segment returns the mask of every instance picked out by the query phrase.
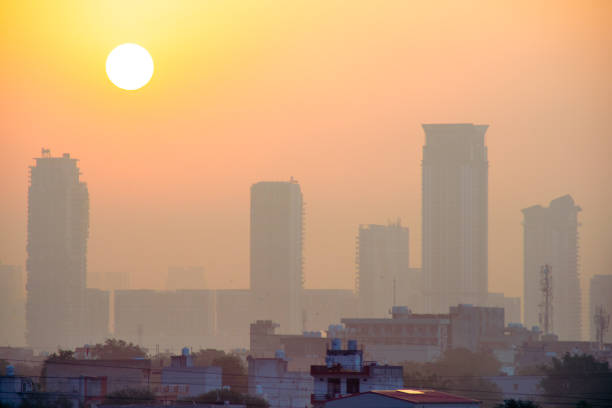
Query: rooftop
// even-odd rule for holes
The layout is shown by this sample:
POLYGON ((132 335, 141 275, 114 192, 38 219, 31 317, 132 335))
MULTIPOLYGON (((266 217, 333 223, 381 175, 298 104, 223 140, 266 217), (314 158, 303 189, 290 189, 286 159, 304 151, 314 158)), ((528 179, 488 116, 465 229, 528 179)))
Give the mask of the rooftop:
POLYGON ((388 397, 406 401, 417 404, 435 404, 458 403, 478 403, 479 401, 430 389, 401 389, 397 390, 379 390, 369 391, 372 393, 388 397))

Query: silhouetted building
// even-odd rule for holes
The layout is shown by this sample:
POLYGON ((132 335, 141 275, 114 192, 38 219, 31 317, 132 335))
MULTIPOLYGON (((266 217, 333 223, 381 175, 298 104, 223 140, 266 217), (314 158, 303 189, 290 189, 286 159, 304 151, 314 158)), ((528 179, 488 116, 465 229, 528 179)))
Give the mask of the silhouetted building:
POLYGON ((302 218, 303 204, 300 186, 294 179, 287 182, 259 182, 251 186, 250 257, 250 283, 255 302, 255 308, 258 318, 271 319, 279 322, 283 329, 290 333, 298 333, 302 331, 301 293, 303 286, 302 259, 302 218))
POLYGON ((86 300, 84 320, 82 327, 83 339, 87 344, 92 344, 103 343, 109 336, 110 302, 110 292, 98 289, 90 288, 86 288, 86 300))
POLYGON ((339 321, 341 317, 354 316, 358 316, 358 303, 356 294, 352 290, 340 289, 304 289, 302 292, 302 301, 304 324, 304 331, 323 331, 331 324, 339 321))
POLYGON ((20 346, 25 344, 24 334, 25 326, 25 287, 22 270, 21 266, 7 265, 0 263, 0 345, 20 346))
POLYGON ((383 317, 388 315, 390 309, 395 306, 397 283, 398 279, 409 271, 409 229, 401 226, 399 219, 396 223, 391 223, 387 226, 370 224, 371 225, 360 225, 357 240, 357 254, 356 258, 357 270, 357 279, 356 283, 360 306, 360 316, 367 317, 383 317))
POLYGON ((253 319, 255 314, 253 311, 253 297, 250 290, 242 289, 226 289, 216 291, 216 338, 219 343, 217 347, 225 349, 232 348, 247 348, 249 343, 249 326, 253 319))
MULTIPOLYGON (((596 275, 591 278, 590 285, 590 306, 589 310, 590 334, 590 340, 596 341, 596 326, 594 319, 598 309, 602 307, 602 317, 604 320, 604 325, 608 317, 612 316, 612 275, 596 275)), ((612 327, 609 326, 604 332, 603 340, 607 343, 612 343, 612 327)))
POLYGON ((550 207, 534 206, 522 210, 524 217, 524 320, 528 327, 540 325, 540 304, 544 301, 541 289, 541 267, 548 264, 552 270, 552 326, 552 330, 562 340, 581 340, 581 296, 578 266, 578 213, 580 209, 569 194, 550 201, 550 207))
POLYGON ((430 407, 435 408, 481 408, 481 401, 476 400, 431 389, 404 389, 376 389, 362 393, 349 395, 330 401, 324 405, 327 408, 380 408, 384 407, 403 408, 426 408, 430 407))
POLYGON ((115 307, 114 306, 115 336, 148 348, 158 345, 163 349, 170 348, 176 348, 186 344, 196 347, 206 344, 214 334, 215 299, 213 291, 205 290, 188 290, 166 291, 144 290, 117 290, 114 297, 115 307))
POLYGON ((452 348, 464 348, 473 352, 477 352, 486 347, 487 344, 494 344, 500 341, 504 336, 505 327, 504 320, 504 309, 496 307, 480 307, 464 304, 450 307, 450 328, 449 343, 452 348))
POLYGON ((301 335, 289 334, 276 334, 276 329, 279 325, 269 320, 258 320, 250 325, 250 356, 260 358, 270 358, 275 356, 278 350, 282 350, 288 361, 288 370, 295 371, 307 372, 311 365, 316 364, 324 359, 327 345, 327 339, 322 337, 322 332, 305 332, 301 335))
POLYGON ((28 195, 27 281, 27 296, 26 319, 27 323, 26 340, 29 345, 39 349, 56 349, 59 344, 66 349, 80 343, 80 327, 82 322, 85 303, 87 242, 89 231, 89 198, 86 184, 79 180, 80 173, 76 160, 66 153, 61 157, 51 157, 49 151, 43 149, 42 157, 36 159, 36 165, 30 167, 30 183, 28 195))
POLYGON ((188 267, 178 266, 168 267, 166 286, 166 290, 193 289, 206 289, 204 270, 204 267, 194 266, 188 267))
POLYGON ((407 361, 428 362, 438 358, 449 346, 449 331, 450 321, 449 314, 413 314, 408 308, 396 306, 392 310, 392 318, 346 318, 340 319, 344 326, 330 326, 327 338, 334 337, 345 339, 355 339, 362 345, 367 360, 389 363, 400 363, 407 361))
POLYGON ((188 348, 182 348, 182 354, 178 356, 171 356, 171 366, 162 368, 161 377, 162 386, 160 390, 165 399, 170 399, 174 401, 188 397, 195 397, 222 388, 222 368, 216 366, 194 367, 192 361, 188 348))
POLYGON ((422 175, 422 219, 423 254, 422 258, 425 290, 428 311, 436 313, 446 312, 450 306, 463 303, 481 305, 485 304, 488 287, 488 243, 488 162, 484 136, 489 125, 457 124, 423 124, 426 140, 423 148, 422 175))
POLYGON ((504 309, 505 321, 509 323, 522 323, 521 314, 521 301, 520 297, 507 297, 502 293, 493 293, 489 292, 488 295, 486 306, 491 307, 499 307, 504 309))

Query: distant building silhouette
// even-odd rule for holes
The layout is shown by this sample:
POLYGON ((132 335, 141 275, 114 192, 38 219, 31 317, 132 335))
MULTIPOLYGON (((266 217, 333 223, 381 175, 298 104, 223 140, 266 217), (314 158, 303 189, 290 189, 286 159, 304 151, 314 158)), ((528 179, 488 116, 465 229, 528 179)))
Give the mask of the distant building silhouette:
MULTIPOLYGON (((402 279, 409 273, 409 229, 402 226, 399 220, 386 226, 382 225, 360 225, 357 240, 357 253, 356 257, 357 271, 357 280, 356 284, 360 306, 360 317, 386 317, 396 301, 398 280, 402 279)), ((416 287, 419 282, 415 282, 416 287)))
POLYGON ((423 124, 426 141, 423 148, 422 175, 422 228, 423 274, 428 312, 439 313, 448 311, 449 306, 462 303, 482 305, 486 302, 488 283, 488 230, 488 162, 484 136, 489 125, 457 124, 423 124))
POLYGON ((50 151, 43 149, 42 157, 36 159, 36 165, 30 167, 30 183, 28 195, 27 281, 27 300, 26 315, 27 323, 26 340, 29 345, 41 349, 56 349, 59 344, 64 348, 76 346, 79 341, 79 328, 82 321, 85 303, 86 273, 86 253, 89 230, 89 198, 86 184, 79 180, 80 173, 76 160, 66 153, 61 157, 51 157, 50 151))
POLYGON ((303 209, 303 201, 300 185, 293 179, 287 182, 260 182, 251 186, 250 253, 250 282, 258 318, 274 320, 280 324, 282 329, 290 333, 298 333, 302 331, 302 322, 301 293, 303 285, 302 259, 303 209))
POLYGON ((25 307, 25 298, 24 300, 25 286, 23 276, 23 272, 21 266, 3 264, 0 261, 0 345, 20 346, 24 345, 25 307))
POLYGON ((206 289, 206 284, 204 272, 204 268, 199 266, 192 266, 188 267, 182 266, 174 266, 168 268, 166 284, 166 290, 193 289, 206 289))
POLYGON ((522 210, 524 218, 524 320, 527 327, 539 325, 540 304, 542 303, 542 295, 540 290, 541 266, 547 264, 552 268, 553 317, 552 321, 553 325, 552 331, 562 340, 581 340, 581 297, 578 267, 578 213, 580 209, 569 194, 551 201, 549 208, 536 205, 522 210))
MULTIPOLYGON (((612 275, 596 275, 591 278, 590 285, 590 305, 589 312, 590 334, 590 341, 596 341, 596 326, 594 321, 594 317, 600 307, 603 309, 603 315, 612 316, 612 275)), ((612 329, 608 329, 604 334, 604 341, 607 343, 612 343, 612 329)))

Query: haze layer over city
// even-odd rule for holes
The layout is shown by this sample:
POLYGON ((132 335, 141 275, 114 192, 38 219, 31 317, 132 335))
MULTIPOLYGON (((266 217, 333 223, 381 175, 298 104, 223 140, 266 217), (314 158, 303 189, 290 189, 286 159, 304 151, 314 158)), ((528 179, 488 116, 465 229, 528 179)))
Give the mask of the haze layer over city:
POLYGON ((0 346, 28 346, 45 353, 102 342, 111 337, 123 338, 150 351, 160 347, 176 353, 182 348, 248 349, 257 327, 292 335, 346 329, 358 319, 391 318, 394 312, 435 315, 460 313, 462 305, 504 309, 505 321, 568 341, 597 341, 594 313, 612 314, 611 294, 596 289, 612 287, 612 183, 612 116, 612 3, 605 1, 425 2, 394 1, 122 2, 114 0, 98 3, 67 1, 26 7, 17 2, 3 5, 0 15, 0 187, 0 267, 5 311, 0 346), (149 76, 137 87, 122 86, 113 76, 110 56, 119 45, 139 45, 151 61, 149 76), (203 326, 187 334, 182 328, 199 325, 185 312, 183 320, 161 327, 160 312, 181 315, 186 309, 203 314, 203 326), (550 303, 543 283, 551 275, 550 303))

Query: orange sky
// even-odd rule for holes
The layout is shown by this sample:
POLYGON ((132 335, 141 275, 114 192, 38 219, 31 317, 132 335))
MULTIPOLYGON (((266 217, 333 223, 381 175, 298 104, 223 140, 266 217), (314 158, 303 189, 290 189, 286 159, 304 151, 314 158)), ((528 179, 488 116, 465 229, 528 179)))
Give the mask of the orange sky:
POLYGON ((246 287, 248 283, 249 186, 256 181, 299 179, 306 202, 305 274, 307 287, 353 287, 355 237, 359 223, 384 223, 399 216, 411 230, 412 264, 420 265, 422 122, 471 122, 491 125, 487 134, 490 165, 490 289, 513 295, 522 294, 522 233, 520 209, 570 192, 581 207, 581 259, 584 282, 595 273, 612 273, 611 167, 612 139, 612 1, 592 1, 267 1, 115 2, 4 2, 0 8, 0 258, 6 263, 25 265, 28 166, 44 145, 57 155, 67 151, 77 157, 91 196, 91 235, 89 249, 89 274, 131 271, 134 287, 162 287, 167 265, 204 265, 211 287, 246 287), (156 63, 153 80, 136 93, 120 90, 107 81, 104 59, 116 45, 133 41, 148 49, 156 63))

